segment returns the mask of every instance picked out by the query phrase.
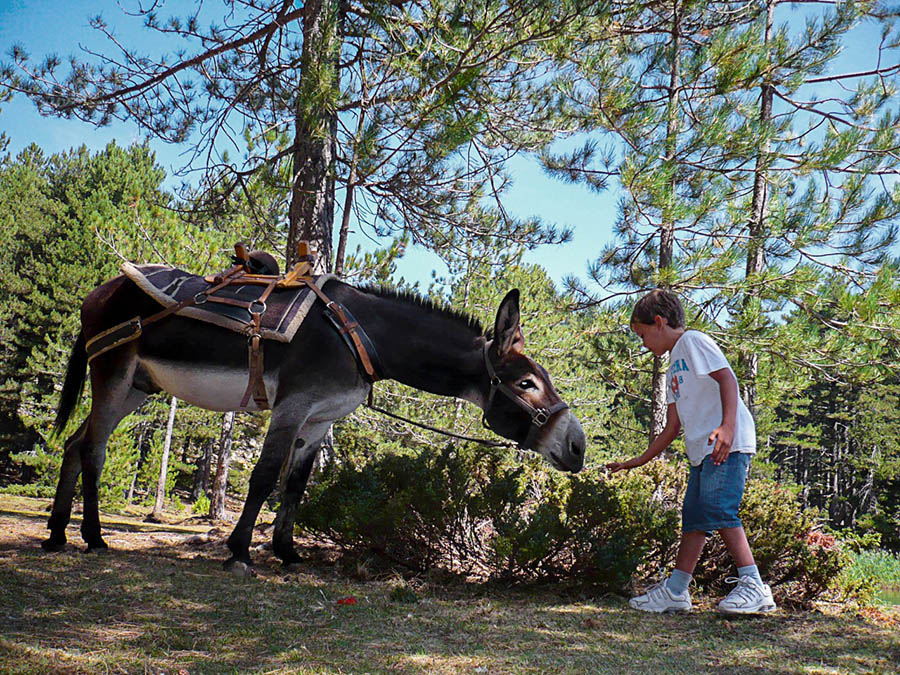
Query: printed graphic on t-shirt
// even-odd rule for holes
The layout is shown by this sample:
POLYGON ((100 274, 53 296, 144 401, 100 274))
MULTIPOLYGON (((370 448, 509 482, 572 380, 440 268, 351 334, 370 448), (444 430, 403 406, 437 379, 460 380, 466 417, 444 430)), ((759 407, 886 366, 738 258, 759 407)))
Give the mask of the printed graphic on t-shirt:
POLYGON ((669 386, 674 398, 674 401, 678 401, 680 397, 679 386, 683 381, 683 377, 677 373, 686 372, 690 372, 686 362, 684 359, 677 359, 670 368, 672 375, 669 386))

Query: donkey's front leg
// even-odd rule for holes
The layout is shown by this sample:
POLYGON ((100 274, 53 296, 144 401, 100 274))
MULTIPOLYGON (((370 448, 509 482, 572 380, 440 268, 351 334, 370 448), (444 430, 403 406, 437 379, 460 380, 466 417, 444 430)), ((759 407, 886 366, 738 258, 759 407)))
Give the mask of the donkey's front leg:
POLYGON ((298 431, 299 424, 293 423, 277 424, 276 414, 273 415, 260 457, 252 472, 247 496, 239 520, 226 543, 233 555, 223 564, 227 570, 237 566, 252 566, 249 550, 252 537, 252 531, 262 505, 275 486, 278 479, 279 472, 298 431))
POLYGON ((295 550, 293 542, 293 533, 298 504, 304 493, 316 457, 320 449, 322 440, 308 444, 298 437, 291 452, 287 458, 281 477, 281 498, 273 530, 273 553, 280 559, 285 568, 302 560, 295 550))
POLYGON ((46 551, 54 552, 63 550, 67 540, 65 531, 70 519, 73 501, 77 480, 81 472, 81 444, 83 443, 88 421, 86 419, 76 432, 65 442, 64 453, 60 473, 51 513, 47 526, 50 531, 50 537, 41 543, 41 547, 46 551))

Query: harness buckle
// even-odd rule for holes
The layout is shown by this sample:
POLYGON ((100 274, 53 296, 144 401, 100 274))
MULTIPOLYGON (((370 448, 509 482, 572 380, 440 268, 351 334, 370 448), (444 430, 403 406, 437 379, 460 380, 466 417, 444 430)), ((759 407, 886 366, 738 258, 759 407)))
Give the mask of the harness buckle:
POLYGON ((544 410, 537 410, 534 414, 532 418, 532 424, 537 427, 542 427, 549 421, 549 417, 548 413, 544 410))
POLYGON ((261 315, 265 313, 267 306, 265 302, 257 300, 253 300, 248 306, 248 310, 251 315, 258 314, 256 315, 261 315))
POLYGON ((207 302, 208 297, 205 292, 198 292, 193 299, 195 305, 201 305, 207 302))

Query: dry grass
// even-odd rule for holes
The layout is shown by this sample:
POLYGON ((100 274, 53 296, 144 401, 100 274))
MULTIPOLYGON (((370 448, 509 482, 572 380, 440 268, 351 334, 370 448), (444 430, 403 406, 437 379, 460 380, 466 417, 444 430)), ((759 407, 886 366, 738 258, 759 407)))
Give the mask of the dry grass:
POLYGON ((199 546, 186 543, 187 536, 209 528, 187 524, 152 527, 126 517, 104 518, 109 553, 82 555, 76 522, 70 529, 70 547, 62 554, 42 554, 46 501, 0 496, 0 673, 164 673, 250 672, 271 673, 596 673, 694 673, 708 671, 742 673, 802 673, 895 672, 900 658, 900 639, 894 616, 780 612, 764 617, 730 621, 713 611, 712 600, 701 601, 700 611, 680 616, 649 616, 630 611, 621 597, 594 598, 558 589, 499 589, 426 579, 416 581, 417 603, 398 602, 397 578, 355 582, 320 560, 286 574, 266 552, 257 553, 257 576, 241 579, 223 572, 220 561, 226 557, 221 541, 199 546), (352 596, 356 605, 340 605, 337 600, 352 596))

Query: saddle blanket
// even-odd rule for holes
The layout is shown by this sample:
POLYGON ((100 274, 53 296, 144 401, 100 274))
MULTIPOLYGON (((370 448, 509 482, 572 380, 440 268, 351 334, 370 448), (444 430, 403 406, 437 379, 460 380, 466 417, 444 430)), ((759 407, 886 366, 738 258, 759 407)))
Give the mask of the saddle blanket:
MULTIPOLYGON (((126 262, 122 264, 121 271, 141 289, 164 307, 175 305, 213 287, 203 277, 178 269, 161 265, 135 265, 126 262)), ((274 289, 265 302, 266 308, 261 315, 261 334, 263 338, 290 343, 317 297, 308 287, 302 286, 298 288, 274 289)), ((237 332, 247 334, 251 325, 250 311, 242 307, 213 302, 206 302, 182 308, 176 314, 221 326, 237 332)), ((242 284, 238 281, 214 292, 214 296, 249 302, 258 299, 266 289, 264 285, 242 284)), ((328 274, 315 277, 314 284, 320 288, 335 276, 328 274)))

